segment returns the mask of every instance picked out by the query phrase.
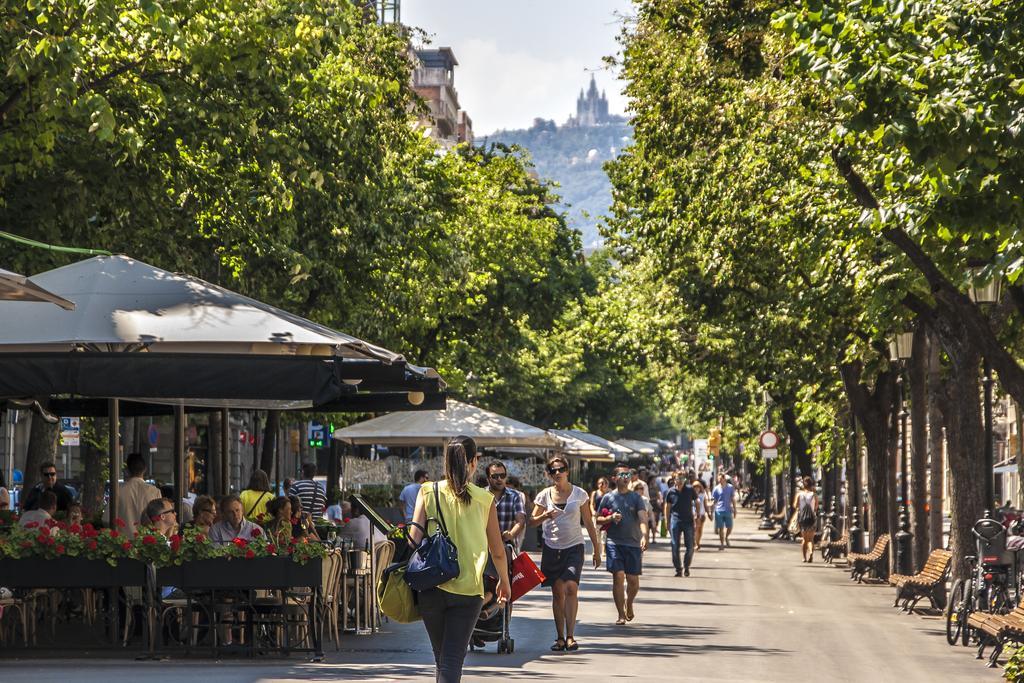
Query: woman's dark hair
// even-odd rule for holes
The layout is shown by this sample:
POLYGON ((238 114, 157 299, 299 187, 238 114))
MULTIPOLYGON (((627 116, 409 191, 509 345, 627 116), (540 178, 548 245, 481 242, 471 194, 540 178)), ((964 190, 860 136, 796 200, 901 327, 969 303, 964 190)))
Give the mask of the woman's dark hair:
POLYGON ((281 496, 275 498, 268 503, 266 508, 271 517, 276 519, 279 512, 284 508, 285 504, 290 504, 290 499, 286 496, 281 496))
POLYGON ((803 479, 803 484, 806 489, 812 489, 814 485, 812 478, 809 476, 805 476, 803 479))
POLYGON ((291 503, 293 517, 299 517, 303 511, 303 508, 301 500, 297 495, 289 494, 291 495, 286 496, 291 503))
POLYGON ((459 436, 450 441, 445 451, 444 466, 444 472, 449 488, 459 501, 468 504, 471 498, 468 488, 469 464, 476 456, 476 443, 472 438, 465 436, 459 436))
POLYGON ((550 468, 555 462, 560 462, 564 467, 569 468, 569 463, 564 457, 559 455, 556 455, 547 460, 546 469, 550 468))
POLYGON ((269 492, 271 489, 267 473, 261 469, 256 469, 252 472, 247 489, 250 490, 264 492, 269 492))

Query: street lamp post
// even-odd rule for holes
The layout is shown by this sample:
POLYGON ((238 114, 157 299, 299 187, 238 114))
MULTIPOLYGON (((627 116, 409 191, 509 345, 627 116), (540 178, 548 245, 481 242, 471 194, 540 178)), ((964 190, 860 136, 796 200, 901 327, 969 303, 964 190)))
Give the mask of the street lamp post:
MULTIPOLYGON (((985 443, 983 457, 985 476, 984 482, 985 498, 985 508, 994 505, 995 497, 994 487, 993 458, 994 447, 992 406, 993 381, 990 359, 986 357, 984 361, 984 417, 985 443)), ((972 301, 978 304, 994 304, 999 302, 1001 291, 1001 281, 998 277, 986 279, 985 266, 981 264, 974 264, 972 268, 972 283, 969 291, 969 295, 972 301)))
MULTIPOLYGON (((762 515, 762 519, 759 525, 759 530, 773 530, 775 525, 772 518, 771 499, 771 459, 762 457, 764 469, 764 501, 762 515)), ((765 431, 771 430, 771 415, 770 413, 771 401, 767 391, 764 392, 765 412, 765 431)))
POLYGON ((903 368, 907 360, 911 357, 913 337, 913 332, 898 333, 896 339, 889 345, 894 357, 900 360, 900 372, 897 382, 899 394, 900 446, 900 470, 901 474, 900 491, 900 505, 898 523, 899 528, 894 536, 896 559, 896 572, 906 575, 913 574, 912 540, 913 536, 910 530, 908 503, 908 464, 907 441, 907 419, 909 414, 906 408, 903 368))
POLYGON ((848 503, 851 509, 849 535, 850 553, 863 553, 862 542, 863 531, 860 525, 860 503, 859 448, 857 440, 857 431, 856 418, 851 414, 850 448, 851 452, 850 459, 851 464, 848 485, 848 503))

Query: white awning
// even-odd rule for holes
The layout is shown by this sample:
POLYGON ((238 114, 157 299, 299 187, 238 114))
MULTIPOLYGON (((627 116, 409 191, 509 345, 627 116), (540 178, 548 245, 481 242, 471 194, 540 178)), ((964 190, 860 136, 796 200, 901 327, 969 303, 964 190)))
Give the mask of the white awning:
POLYGON ((615 442, 638 453, 645 455, 655 455, 660 450, 660 446, 656 443, 630 439, 620 439, 615 442))
POLYGON ((66 310, 74 310, 76 304, 41 287, 25 276, 2 269, 0 269, 0 301, 12 301, 42 303, 52 303, 66 310))
POLYGON ((514 446, 548 448, 557 448, 559 443, 556 438, 544 430, 481 408, 449 399, 446 411, 396 412, 339 429, 334 432, 334 438, 356 445, 414 446, 443 446, 451 439, 459 435, 473 438, 480 447, 514 446))

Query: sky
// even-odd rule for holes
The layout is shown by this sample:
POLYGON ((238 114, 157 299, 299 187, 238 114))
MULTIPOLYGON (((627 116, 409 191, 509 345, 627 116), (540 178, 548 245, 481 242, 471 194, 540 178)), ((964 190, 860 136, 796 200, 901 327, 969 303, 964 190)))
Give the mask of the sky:
POLYGON ((461 106, 473 121, 474 134, 479 137, 500 129, 528 128, 536 116, 562 123, 574 113, 579 90, 588 85, 593 72, 600 90, 606 90, 611 114, 624 114, 625 100, 621 93, 622 84, 603 63, 603 56, 616 54, 620 49, 616 39, 626 16, 631 15, 631 0, 401 0, 402 23, 426 30, 433 47, 451 47, 459 63, 454 78, 461 106))

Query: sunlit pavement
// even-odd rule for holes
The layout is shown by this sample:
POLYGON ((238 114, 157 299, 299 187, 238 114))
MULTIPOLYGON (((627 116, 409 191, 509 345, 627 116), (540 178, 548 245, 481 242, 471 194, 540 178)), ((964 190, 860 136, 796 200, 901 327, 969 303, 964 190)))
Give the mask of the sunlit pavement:
MULTIPOLYGON (((548 650, 555 637, 546 590, 538 589, 517 604, 513 619, 514 655, 496 655, 494 644, 468 657, 464 680, 587 680, 628 679, 638 681, 891 681, 896 682, 999 681, 999 671, 990 670, 973 657, 973 649, 946 646, 941 617, 908 616, 891 608, 893 593, 889 587, 851 584, 846 571, 819 563, 801 564, 798 544, 766 541, 751 512, 741 511, 731 547, 720 553, 713 542, 695 555, 691 578, 674 578, 667 542, 660 541, 648 551, 634 623, 616 627, 608 573, 590 568, 584 571, 577 637, 581 647, 576 653, 553 653, 548 650)), ((144 662, 99 660, 81 661, 0 661, 0 681, 7 683, 105 683, 116 679, 179 683, 194 678, 205 683, 247 683, 302 680, 433 681, 432 658, 423 625, 386 624, 384 634, 344 637, 340 652, 326 642, 327 661, 316 665, 299 660, 248 660, 144 662)))

